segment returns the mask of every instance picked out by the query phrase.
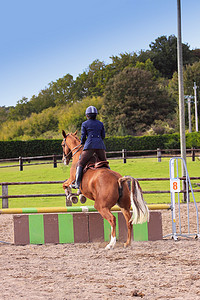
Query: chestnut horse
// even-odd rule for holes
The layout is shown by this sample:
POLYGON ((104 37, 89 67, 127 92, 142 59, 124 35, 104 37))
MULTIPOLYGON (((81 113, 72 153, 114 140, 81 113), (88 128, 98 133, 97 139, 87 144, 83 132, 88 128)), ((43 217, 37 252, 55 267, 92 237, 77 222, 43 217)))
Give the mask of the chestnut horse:
MULTIPOLYGON (((106 249, 114 248, 116 241, 116 218, 111 212, 112 207, 117 204, 120 208, 125 218, 128 231, 127 240, 124 246, 130 245, 131 241, 132 224, 142 223, 148 221, 149 217, 149 211, 144 201, 141 188, 137 180, 129 176, 122 177, 120 174, 108 168, 104 167, 95 170, 93 169, 88 169, 83 175, 80 189, 82 194, 86 197, 94 201, 94 208, 111 224, 111 238, 110 242, 106 247, 106 249), (127 181, 132 182, 130 192, 127 181), (132 204, 133 214, 130 213, 131 206, 132 204)), ((70 169, 70 177, 63 185, 66 195, 71 195, 71 183, 75 180, 76 166, 83 149, 79 139, 75 134, 78 132, 66 134, 64 130, 62 132, 64 138, 62 143, 63 151, 63 159, 67 165, 72 157, 72 165, 70 169)))

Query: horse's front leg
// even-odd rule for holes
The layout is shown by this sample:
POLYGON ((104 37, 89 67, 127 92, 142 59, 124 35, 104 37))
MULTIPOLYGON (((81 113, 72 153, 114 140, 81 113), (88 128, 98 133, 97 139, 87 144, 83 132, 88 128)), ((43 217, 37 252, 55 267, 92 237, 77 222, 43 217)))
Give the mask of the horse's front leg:
POLYGON ((110 242, 105 248, 105 250, 108 250, 113 249, 116 243, 116 224, 113 228, 111 225, 111 238, 110 242))
POLYGON ((70 178, 63 183, 63 188, 65 192, 65 193, 67 197, 70 193, 71 195, 71 190, 70 186, 72 182, 70 178))
POLYGON ((65 192, 66 198, 66 205, 68 206, 72 204, 71 194, 72 196, 72 194, 70 186, 71 184, 71 180, 69 179, 63 183, 63 188, 65 192))
POLYGON ((104 248, 107 250, 113 249, 116 243, 116 219, 114 215, 110 212, 109 208, 103 207, 105 208, 99 207, 95 204, 94 206, 99 212, 102 216, 104 218, 110 223, 111 227, 111 238, 110 243, 104 248))

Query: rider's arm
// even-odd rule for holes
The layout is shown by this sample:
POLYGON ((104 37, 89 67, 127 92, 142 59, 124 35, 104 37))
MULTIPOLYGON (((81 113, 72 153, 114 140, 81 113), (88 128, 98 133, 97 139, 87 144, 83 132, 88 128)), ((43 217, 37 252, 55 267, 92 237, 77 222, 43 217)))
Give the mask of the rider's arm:
POLYGON ((102 125, 101 136, 103 140, 105 137, 105 131, 103 123, 102 125))
POLYGON ((81 131, 81 144, 84 144, 86 140, 86 136, 87 134, 86 129, 84 124, 82 124, 81 131))

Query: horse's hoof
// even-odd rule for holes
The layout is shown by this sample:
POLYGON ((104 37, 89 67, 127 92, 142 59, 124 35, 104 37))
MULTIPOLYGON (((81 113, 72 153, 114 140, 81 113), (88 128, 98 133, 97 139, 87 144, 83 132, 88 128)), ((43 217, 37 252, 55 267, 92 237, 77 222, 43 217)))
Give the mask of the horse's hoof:
POLYGON ((71 200, 73 204, 77 204, 78 202, 78 198, 75 196, 70 196, 70 200, 71 200))
POLYGON ((112 246, 108 244, 105 248, 105 250, 109 250, 113 248, 112 246))
POLYGON ((83 204, 86 202, 87 199, 82 193, 79 197, 80 202, 83 204))
POLYGON ((127 248, 130 244, 131 243, 124 243, 124 248, 127 248))
POLYGON ((72 206, 72 202, 69 195, 67 196, 66 197, 66 206, 72 206))
POLYGON ((111 235, 111 240, 109 244, 105 247, 105 251, 106 250, 114 249, 116 242, 116 237, 112 237, 111 235))

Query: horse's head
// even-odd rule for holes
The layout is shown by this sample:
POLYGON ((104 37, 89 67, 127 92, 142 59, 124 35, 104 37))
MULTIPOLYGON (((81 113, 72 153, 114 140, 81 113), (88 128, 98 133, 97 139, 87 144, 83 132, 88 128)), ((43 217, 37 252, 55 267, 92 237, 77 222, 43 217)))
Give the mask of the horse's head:
POLYGON ((70 161, 71 157, 72 159, 73 154, 72 152, 74 148, 72 141, 72 137, 75 137, 77 133, 77 130, 75 133, 71 133, 65 134, 67 133, 63 130, 62 129, 63 140, 61 144, 63 149, 63 156, 62 160, 65 165, 68 165, 70 161))

